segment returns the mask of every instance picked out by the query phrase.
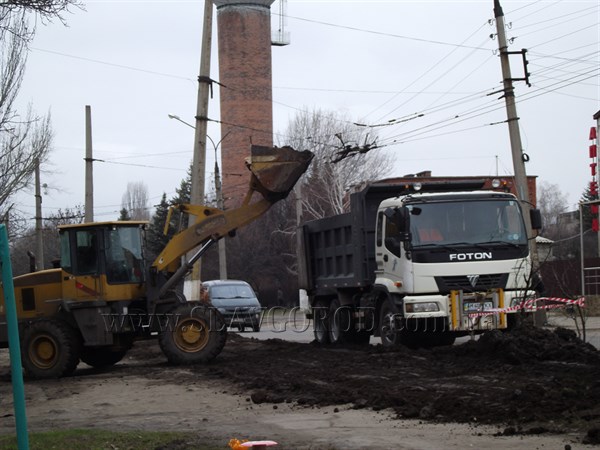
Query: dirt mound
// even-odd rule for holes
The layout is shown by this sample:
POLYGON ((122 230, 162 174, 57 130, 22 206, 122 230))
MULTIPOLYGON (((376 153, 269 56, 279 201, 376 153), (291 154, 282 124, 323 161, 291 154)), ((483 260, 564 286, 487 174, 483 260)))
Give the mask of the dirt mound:
POLYGON ((545 361, 566 362, 588 364, 600 364, 600 353, 591 345, 583 342, 579 339, 574 331, 561 328, 551 331, 544 329, 524 326, 507 333, 496 330, 485 333, 479 340, 468 342, 462 345, 453 347, 451 352, 460 355, 501 361, 512 365, 526 364, 532 360, 540 362, 545 361))
MULTIPOLYGON (((403 347, 388 351, 380 346, 350 347, 322 346, 289 342, 276 339, 262 341, 231 334, 221 355, 210 364, 193 366, 177 372, 177 383, 195 383, 207 378, 231 381, 238 394, 247 396, 248 403, 272 403, 274 408, 282 402, 313 407, 350 404, 355 408, 392 409, 399 418, 418 418, 429 421, 496 424, 502 427, 504 434, 561 432, 576 430, 587 434, 587 442, 597 442, 600 426, 600 353, 593 347, 580 341, 573 332, 563 329, 553 331, 525 327, 506 333, 494 331, 482 335, 480 339, 449 347, 413 350, 403 347)), ((119 369, 166 381, 172 377, 154 342, 137 343, 128 356, 132 362, 138 358, 140 364, 119 369)))

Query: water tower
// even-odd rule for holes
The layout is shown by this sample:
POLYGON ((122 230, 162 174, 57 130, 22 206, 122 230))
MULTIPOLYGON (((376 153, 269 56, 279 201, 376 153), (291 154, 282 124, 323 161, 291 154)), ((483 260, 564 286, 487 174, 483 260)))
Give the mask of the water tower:
POLYGON ((273 146, 272 76, 270 7, 274 0, 212 0, 217 9, 219 71, 219 81, 224 86, 220 88, 221 136, 225 137, 221 143, 223 182, 223 194, 226 209, 237 206, 241 203, 247 188, 249 173, 244 164, 245 157, 249 156, 251 144, 273 146))

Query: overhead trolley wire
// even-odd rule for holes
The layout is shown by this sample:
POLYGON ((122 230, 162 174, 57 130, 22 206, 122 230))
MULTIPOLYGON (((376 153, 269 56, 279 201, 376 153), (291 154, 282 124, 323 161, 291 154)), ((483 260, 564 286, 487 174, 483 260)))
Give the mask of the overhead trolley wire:
MULTIPOLYGON (((440 65, 444 61, 450 57, 458 48, 465 48, 463 47, 455 47, 454 49, 434 64, 427 69, 412 81, 406 88, 407 89, 411 87, 419 81, 426 75, 432 71, 440 65)), ((402 103, 391 111, 375 120, 380 123, 384 118, 408 103, 415 98, 419 94, 415 94, 402 103)), ((368 113, 365 117, 369 116, 375 112, 381 109, 388 104, 398 97, 399 93, 393 96, 385 102, 368 113)), ((463 40, 463 43, 466 42, 479 32, 488 22, 485 22, 477 28, 473 33, 463 40)), ((430 83, 427 87, 429 87, 434 83, 430 83)))

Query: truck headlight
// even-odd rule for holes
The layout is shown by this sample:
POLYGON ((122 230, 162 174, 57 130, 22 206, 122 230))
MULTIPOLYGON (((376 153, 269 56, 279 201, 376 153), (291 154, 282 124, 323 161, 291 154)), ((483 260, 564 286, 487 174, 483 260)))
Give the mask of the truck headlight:
POLYGON ((431 312, 435 312, 439 311, 439 307, 438 303, 434 302, 423 302, 419 303, 405 303, 405 309, 407 313, 418 313, 431 312))

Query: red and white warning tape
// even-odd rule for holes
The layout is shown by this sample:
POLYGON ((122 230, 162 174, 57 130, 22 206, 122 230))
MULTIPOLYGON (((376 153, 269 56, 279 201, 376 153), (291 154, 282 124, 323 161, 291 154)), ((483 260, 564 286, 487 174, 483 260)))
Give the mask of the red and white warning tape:
POLYGON ((585 307, 585 298, 581 297, 575 300, 552 297, 541 297, 543 298, 529 299, 515 306, 504 308, 499 308, 491 309, 481 312, 468 313, 468 317, 476 317, 485 316, 493 314, 505 313, 509 313, 524 309, 531 309, 535 307, 537 309, 553 309, 565 307, 571 305, 582 307, 585 307), (545 304, 536 304, 543 301, 545 304))

